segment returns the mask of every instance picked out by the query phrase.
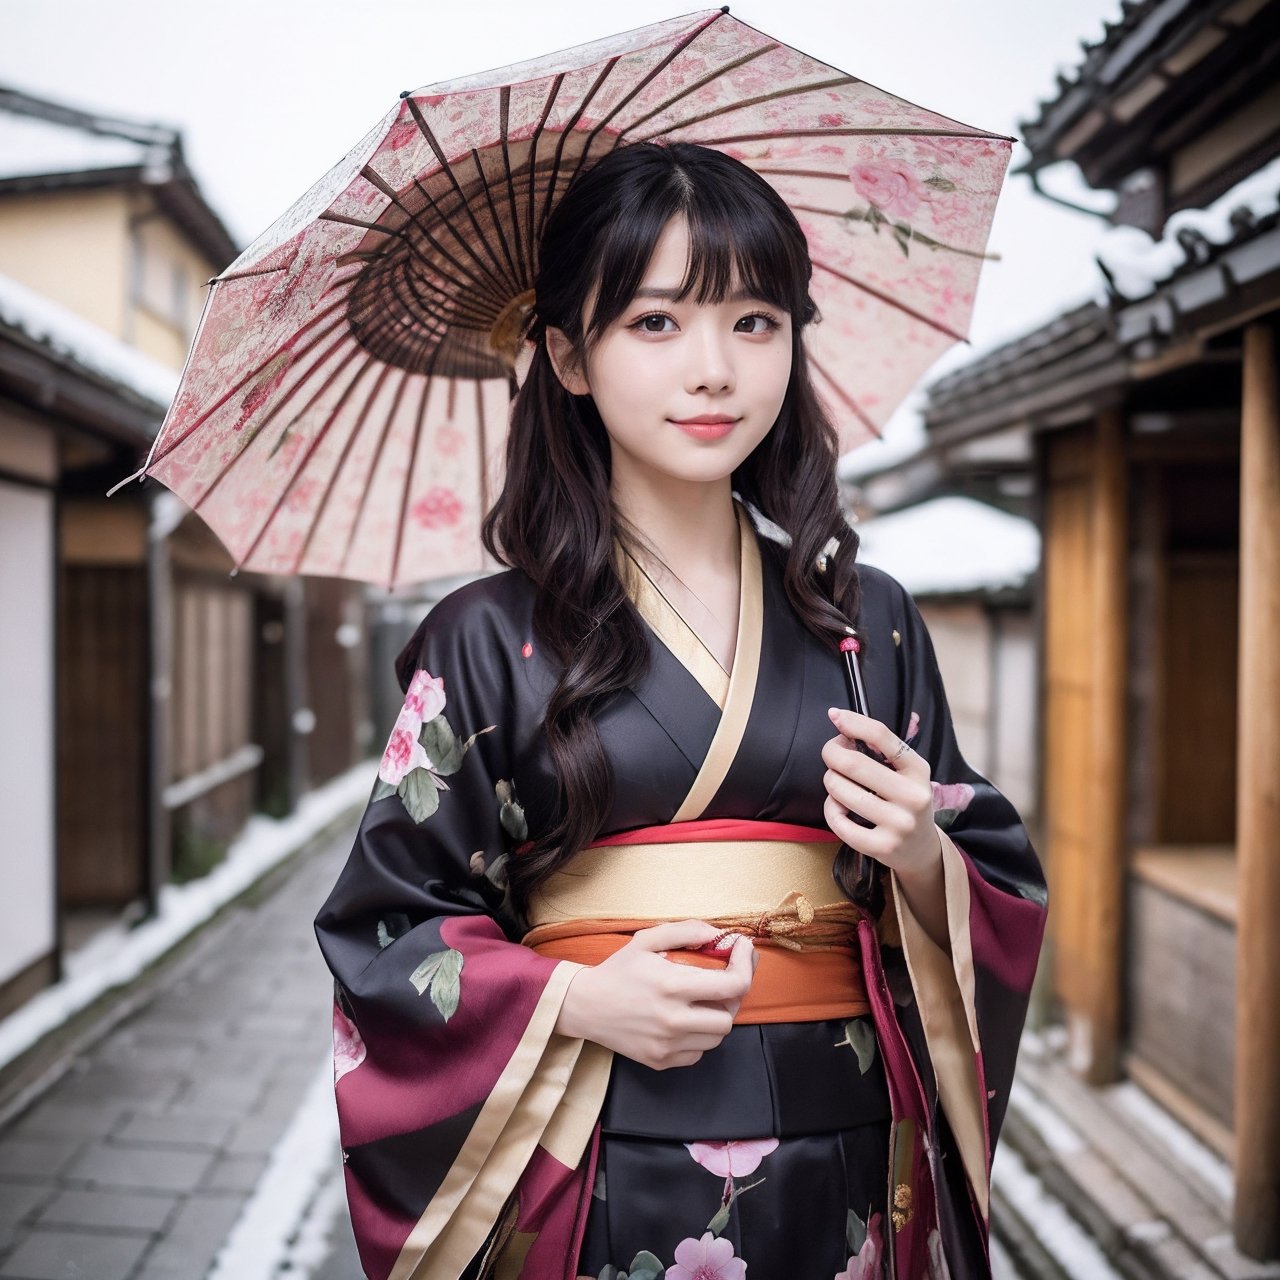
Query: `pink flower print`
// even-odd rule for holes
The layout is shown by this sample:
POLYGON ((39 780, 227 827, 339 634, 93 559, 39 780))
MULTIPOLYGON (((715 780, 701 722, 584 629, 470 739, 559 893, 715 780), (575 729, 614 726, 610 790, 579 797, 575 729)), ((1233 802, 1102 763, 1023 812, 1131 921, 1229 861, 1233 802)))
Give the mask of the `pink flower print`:
POLYGON ((695 1161, 714 1174, 724 1177, 741 1177, 751 1174, 757 1169, 764 1157, 776 1150, 779 1144, 776 1138, 719 1142, 697 1142, 684 1144, 695 1161))
POLYGON ((366 1048, 358 1029, 345 1015, 339 1005, 335 1001, 333 1013, 333 1045, 334 1079, 335 1084, 344 1076, 359 1067, 366 1057, 366 1048))
POLYGON ((919 714, 914 709, 911 713, 906 736, 908 742, 918 734, 920 721, 919 714))
POLYGON ((433 677, 424 669, 419 668, 414 674, 405 697, 404 708, 412 711, 419 719, 420 723, 432 720, 443 711, 445 704, 444 683, 442 677, 433 677))
POLYGON ((933 781, 931 785, 933 793, 935 821, 938 826, 945 829, 953 822, 956 816, 968 807, 975 795, 974 787, 966 783, 943 784, 933 781))
POLYGON ((397 786, 407 773, 418 767, 430 767, 431 762, 418 738, 423 719, 407 706, 402 709, 388 741, 379 768, 379 777, 389 785, 397 786))
POLYGON ((881 1280, 883 1273, 881 1260, 883 1248, 880 1231, 882 1215, 878 1212, 871 1215, 868 1221, 866 1237, 857 1255, 849 1258, 845 1269, 834 1277, 834 1280, 881 1280))
POLYGON ((855 165, 850 171, 850 178, 857 191, 871 204, 887 215, 898 214, 908 218, 920 204, 921 195, 912 176, 904 170, 885 164, 863 164, 855 165))
POLYGON ((461 518, 463 510, 462 502, 452 490, 442 486, 435 486, 428 490, 411 506, 410 515, 422 528, 433 529, 457 525, 461 518))
POLYGON ((732 1242, 706 1231, 698 1241, 688 1237, 675 1248, 675 1264, 665 1271, 666 1280, 746 1280, 746 1262, 735 1256, 732 1242))

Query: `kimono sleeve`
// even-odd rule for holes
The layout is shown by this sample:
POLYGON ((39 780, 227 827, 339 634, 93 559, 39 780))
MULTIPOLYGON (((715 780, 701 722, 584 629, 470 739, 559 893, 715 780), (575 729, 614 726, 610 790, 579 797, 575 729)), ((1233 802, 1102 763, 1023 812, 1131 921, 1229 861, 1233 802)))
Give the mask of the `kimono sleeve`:
POLYGON ((334 1036, 335 1091, 352 1223, 364 1271, 372 1278, 458 1275, 489 1236, 558 1103, 557 1089, 582 1042, 556 1036, 554 1028, 568 982, 581 966, 546 958, 519 944, 505 905, 503 860, 524 835, 522 813, 513 788, 508 745, 514 736, 511 662, 503 625, 490 600, 461 590, 436 605, 395 664, 405 699, 390 736, 347 863, 314 922, 321 951, 335 979, 334 1036))
POLYGON ((937 1155, 958 1154, 981 1220, 988 1219, 990 1163, 1008 1100, 1018 1048, 1046 921, 1047 893, 1042 868, 1021 819, 1010 801, 966 762, 959 748, 931 637, 911 595, 901 587, 901 644, 907 725, 898 731, 931 766, 935 820, 942 850, 950 955, 933 942, 909 909, 896 876, 890 876, 903 952, 929 1061, 922 1078, 933 1080, 931 1108, 946 1115, 937 1155))

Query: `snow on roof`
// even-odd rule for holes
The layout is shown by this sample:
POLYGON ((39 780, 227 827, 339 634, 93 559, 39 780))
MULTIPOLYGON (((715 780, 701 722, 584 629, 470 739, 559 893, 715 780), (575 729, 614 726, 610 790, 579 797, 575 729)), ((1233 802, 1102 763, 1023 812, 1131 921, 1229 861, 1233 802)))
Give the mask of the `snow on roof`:
POLYGON ((913 595, 949 594, 1022 587, 1040 563, 1040 534, 1034 523, 973 499, 948 495, 888 514, 859 521, 855 527, 861 541, 857 559, 886 571, 913 595))
POLYGON ((0 110, 0 179, 144 166, 150 157, 160 161, 167 160, 169 149, 118 136, 107 136, 61 122, 0 110))
POLYGON ((1126 300, 1135 301, 1152 293, 1187 261, 1192 246, 1184 247, 1179 232, 1188 243, 1199 237, 1215 246, 1229 242, 1236 234, 1231 215, 1242 208, 1258 220, 1280 207, 1280 155, 1238 183, 1204 209, 1179 210, 1170 217, 1160 240, 1135 227, 1119 226, 1106 231, 1097 257, 1113 278, 1117 292, 1126 300))
POLYGON ((163 410, 167 408, 178 387, 179 372, 129 346, 78 314, 5 275, 0 274, 0 325, 20 332, 32 341, 119 387, 127 389, 163 410))

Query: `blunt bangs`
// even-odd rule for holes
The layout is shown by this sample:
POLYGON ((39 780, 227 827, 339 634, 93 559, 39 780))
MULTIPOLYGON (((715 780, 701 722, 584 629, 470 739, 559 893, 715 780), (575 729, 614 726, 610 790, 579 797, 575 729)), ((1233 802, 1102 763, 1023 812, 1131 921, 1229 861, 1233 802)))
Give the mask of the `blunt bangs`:
POLYGON ((700 164, 682 165, 679 144, 670 144, 654 163, 633 169, 624 190, 617 192, 617 213, 600 227, 588 273, 600 286, 586 339, 589 345, 632 303, 663 230, 674 216, 684 214, 689 228, 689 259, 677 298, 682 302, 692 294, 699 305, 723 302, 736 286, 790 315, 797 329, 815 317, 808 293, 811 270, 804 234, 790 209, 769 184, 741 163, 700 147, 700 164))

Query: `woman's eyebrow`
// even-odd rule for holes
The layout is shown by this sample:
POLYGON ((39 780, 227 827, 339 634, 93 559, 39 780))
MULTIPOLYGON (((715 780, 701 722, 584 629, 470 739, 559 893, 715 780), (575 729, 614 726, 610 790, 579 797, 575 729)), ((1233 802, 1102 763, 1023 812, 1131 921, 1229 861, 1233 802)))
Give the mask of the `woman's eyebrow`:
MULTIPOLYGON (((680 290, 671 288, 643 287, 636 290, 634 297, 650 297, 668 300, 675 300, 680 290)), ((741 302, 750 300, 757 296, 744 289, 740 289, 724 298, 729 302, 741 302)))

